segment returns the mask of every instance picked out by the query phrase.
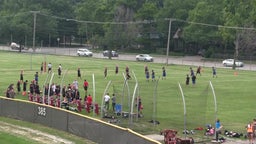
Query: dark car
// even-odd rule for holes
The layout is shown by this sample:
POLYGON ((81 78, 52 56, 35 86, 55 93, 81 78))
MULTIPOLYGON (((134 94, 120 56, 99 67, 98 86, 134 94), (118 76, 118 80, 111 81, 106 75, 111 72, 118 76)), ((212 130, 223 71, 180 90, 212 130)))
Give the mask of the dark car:
MULTIPOLYGON (((104 52, 103 50, 103 55, 104 57, 108 57, 110 53, 110 51, 109 50, 105 50, 104 52)), ((118 57, 119 55, 117 52, 112 50, 111 53, 111 57, 118 57)))

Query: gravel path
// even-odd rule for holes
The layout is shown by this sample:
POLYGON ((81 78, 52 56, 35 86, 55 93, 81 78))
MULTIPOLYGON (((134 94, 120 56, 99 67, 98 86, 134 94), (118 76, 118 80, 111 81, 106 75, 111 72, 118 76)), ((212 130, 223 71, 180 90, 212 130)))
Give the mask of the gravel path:
MULTIPOLYGON (((222 144, 248 144, 249 143, 248 140, 243 140, 237 139, 233 138, 235 139, 231 138, 226 138, 226 141, 222 144)), ((156 134, 152 134, 150 135, 146 135, 147 137, 158 141, 164 141, 164 137, 165 136, 156 134)), ((207 142, 203 144, 208 144, 217 143, 213 141, 211 142, 207 142)))

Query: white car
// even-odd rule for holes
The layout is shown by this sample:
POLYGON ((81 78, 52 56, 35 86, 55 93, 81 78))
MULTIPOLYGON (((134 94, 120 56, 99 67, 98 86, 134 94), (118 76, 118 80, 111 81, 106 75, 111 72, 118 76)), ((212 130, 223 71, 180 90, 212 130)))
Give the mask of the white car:
POLYGON ((153 62, 153 57, 149 56, 151 55, 145 54, 140 54, 136 56, 136 60, 139 61, 152 62, 153 62))
MULTIPOLYGON (((224 65, 222 66, 228 67, 232 67, 234 63, 234 59, 225 59, 226 60, 223 60, 222 64, 224 65)), ((243 67, 244 65, 244 63, 238 60, 235 60, 235 63, 236 67, 243 67)))
POLYGON ((90 50, 86 49, 78 49, 77 52, 78 57, 79 56, 83 56, 92 57, 93 55, 93 54, 90 50))
POLYGON ((18 44, 14 42, 12 42, 10 46, 12 50, 23 50, 24 48, 25 47, 21 45, 21 46, 18 44))

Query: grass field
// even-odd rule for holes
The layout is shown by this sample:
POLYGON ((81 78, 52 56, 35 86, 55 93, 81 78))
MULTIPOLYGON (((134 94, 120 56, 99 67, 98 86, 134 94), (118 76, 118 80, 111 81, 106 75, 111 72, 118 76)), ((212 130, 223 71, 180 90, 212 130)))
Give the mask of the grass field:
POLYGON ((47 127, 43 126, 39 124, 28 123, 28 122, 16 120, 8 118, 0 117, 0 130, 1 128, 0 137, 0 143, 5 144, 18 144, 16 143, 23 144, 29 144, 27 143, 34 144, 50 143, 53 144, 61 143, 78 144, 95 144, 95 143, 89 140, 73 135, 72 134, 47 127))
MULTIPOLYGON (((62 79, 57 77, 57 69, 59 64, 62 64, 63 69, 63 73, 67 70, 64 81, 65 85, 73 82, 77 77, 77 68, 81 67, 82 79, 78 79, 79 83, 79 87, 82 97, 84 97, 84 92, 82 86, 84 78, 89 82, 89 93, 93 95, 92 86, 92 74, 95 74, 96 88, 95 101, 100 104, 103 96, 106 85, 111 79, 112 83, 108 90, 110 94, 117 93, 117 103, 123 102, 123 108, 128 110, 128 87, 122 92, 124 80, 122 74, 125 70, 125 66, 129 66, 130 71, 134 71, 139 85, 139 91, 136 93, 142 98, 143 108, 143 118, 136 119, 133 125, 128 125, 127 119, 122 121, 121 126, 127 126, 141 133, 158 133, 163 129, 176 129, 180 131, 184 128, 184 123, 183 104, 181 94, 178 85, 180 83, 185 96, 186 106, 186 125, 187 129, 193 129, 197 127, 205 127, 206 124, 214 124, 215 118, 215 114, 213 94, 209 85, 210 80, 214 87, 217 100, 217 116, 221 121, 225 129, 241 132, 245 132, 244 126, 255 117, 255 112, 254 108, 255 102, 255 71, 246 71, 238 70, 238 75, 234 75, 234 70, 223 68, 217 68, 217 78, 213 78, 211 68, 203 67, 202 72, 202 76, 197 76, 197 80, 195 85, 185 85, 185 79, 187 74, 189 74, 189 66, 183 65, 170 65, 166 67, 167 75, 167 79, 163 81, 160 77, 156 90, 156 82, 148 81, 147 83, 144 72, 144 66, 148 65, 150 71, 153 69, 156 73, 157 79, 162 73, 162 69, 163 64, 150 63, 91 58, 83 57, 61 56, 36 54, 32 55, 30 54, 7 52, 0 52, 1 60, 1 68, 0 72, 1 82, 0 89, 3 95, 8 85, 12 83, 16 84, 19 79, 20 70, 24 69, 24 79, 30 81, 34 79, 34 75, 37 71, 40 73, 40 64, 44 61, 53 63, 53 70, 55 74, 53 82, 60 85, 62 79), (161 125, 153 125, 149 122, 154 116, 161 125), (104 79, 104 67, 108 67, 108 74, 107 79, 104 79), (119 64, 119 74, 114 74, 115 66, 119 64), (155 99, 156 103, 156 108, 154 113, 153 102, 155 99), (125 95, 122 101, 122 94, 125 95), (156 94, 157 98, 154 98, 154 94, 156 94)), ((47 77, 47 72, 39 75, 39 81, 41 89, 47 77)), ((128 81, 130 93, 133 94, 135 83, 135 77, 128 81)), ((18 94, 15 98, 26 99, 28 98, 18 94)), ((192 68, 196 71, 196 67, 192 68)), ((93 115, 82 112, 88 115, 93 115)))

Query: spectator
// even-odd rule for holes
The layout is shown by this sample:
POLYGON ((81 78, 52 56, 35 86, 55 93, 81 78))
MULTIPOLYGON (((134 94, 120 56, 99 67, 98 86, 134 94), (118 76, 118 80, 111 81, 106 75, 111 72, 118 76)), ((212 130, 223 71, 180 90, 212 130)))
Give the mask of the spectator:
POLYGON ((216 141, 219 141, 219 137, 218 137, 221 132, 221 130, 223 126, 221 124, 219 119, 217 119, 215 124, 216 134, 216 141))
POLYGON ((39 84, 37 82, 35 85, 35 92, 36 96, 40 96, 40 91, 39 84))
POLYGON ((141 117, 142 115, 142 111, 143 107, 140 95, 137 100, 139 100, 137 102, 138 116, 141 117))
POLYGON ((27 85, 28 81, 26 80, 23 84, 23 91, 22 95, 25 96, 26 95, 27 85))
POLYGON ((14 84, 10 84, 7 89, 6 92, 6 97, 10 98, 14 98, 15 94, 14 88, 14 84))
POLYGON ((105 107, 106 110, 109 110, 109 103, 110 97, 108 92, 104 97, 105 107))
POLYGON ((85 97, 87 94, 87 92, 89 84, 85 78, 83 86, 85 91, 85 97))
POLYGON ((34 94, 35 90, 34 80, 33 82, 32 80, 29 86, 29 90, 32 95, 34 94))
POLYGON ((90 111, 92 104, 92 96, 89 94, 86 99, 86 109, 89 114, 90 112, 90 111))
POLYGON ((19 79, 16 85, 17 87, 17 93, 19 94, 21 90, 21 83, 19 79))
POLYGON ((251 123, 249 123, 246 128, 247 130, 247 136, 249 140, 249 144, 253 144, 254 142, 253 128, 253 124, 251 123))
POLYGON ((55 83, 52 83, 51 88, 52 91, 51 96, 56 94, 56 87, 55 83))
POLYGON ((38 72, 35 72, 37 73, 33 76, 35 77, 34 79, 37 83, 39 79, 39 77, 38 72))
POLYGON ((74 79, 73 84, 74 89, 76 89, 77 91, 78 87, 78 82, 79 81, 75 80, 74 79))

